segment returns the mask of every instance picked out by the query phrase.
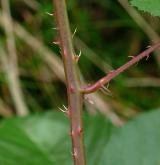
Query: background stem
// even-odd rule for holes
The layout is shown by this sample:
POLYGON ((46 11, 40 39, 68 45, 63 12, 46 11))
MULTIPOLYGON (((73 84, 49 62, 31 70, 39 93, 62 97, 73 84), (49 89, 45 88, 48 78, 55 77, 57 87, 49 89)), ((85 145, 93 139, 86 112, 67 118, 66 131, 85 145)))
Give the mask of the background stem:
POLYGON ((7 53, 3 53, 3 58, 1 54, 1 57, 3 65, 5 71, 7 76, 9 89, 15 106, 17 115, 22 116, 24 116, 28 114, 29 113, 28 110, 27 106, 25 103, 23 93, 21 89, 21 86, 19 78, 18 62, 17 55, 15 40, 14 36, 13 25, 12 19, 10 11, 10 5, 9 0, 5 0, 4 2, 3 0, 1 1, 2 9, 2 14, 3 24, 6 36, 7 53))

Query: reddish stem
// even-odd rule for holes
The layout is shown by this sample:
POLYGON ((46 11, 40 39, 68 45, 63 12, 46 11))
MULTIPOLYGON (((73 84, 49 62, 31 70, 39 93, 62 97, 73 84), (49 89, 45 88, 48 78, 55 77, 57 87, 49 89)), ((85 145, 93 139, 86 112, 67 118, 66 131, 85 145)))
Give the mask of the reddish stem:
POLYGON ((66 81, 67 86, 68 100, 70 119, 71 130, 72 148, 72 152, 74 163, 74 165, 85 165, 85 161, 84 146, 83 142, 82 121, 82 106, 83 96, 80 90, 80 84, 78 75, 76 69, 76 62, 74 56, 75 55, 72 43, 72 39, 69 24, 67 12, 66 7, 65 0, 53 0, 55 10, 55 14, 57 21, 57 25, 58 25, 57 29, 59 30, 60 38, 60 43, 63 60, 64 65, 64 69, 67 82, 66 81))
POLYGON ((138 55, 137 56, 133 56, 133 58, 129 61, 117 69, 113 71, 112 71, 102 78, 95 83, 91 85, 84 88, 82 88, 81 92, 87 94, 92 93, 103 87, 104 85, 108 83, 114 78, 120 74, 122 72, 123 72, 133 65, 138 62, 145 57, 149 58, 148 57, 152 54, 151 53, 154 51, 159 48, 160 48, 160 43, 157 43, 138 55))

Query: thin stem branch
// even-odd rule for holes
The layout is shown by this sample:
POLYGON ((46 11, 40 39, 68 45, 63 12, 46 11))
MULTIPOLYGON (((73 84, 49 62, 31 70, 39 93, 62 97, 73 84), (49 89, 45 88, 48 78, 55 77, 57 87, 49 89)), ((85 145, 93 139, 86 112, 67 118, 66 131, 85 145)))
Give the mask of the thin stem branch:
POLYGON ((138 55, 137 56, 133 56, 132 59, 117 69, 113 71, 112 71, 102 78, 92 85, 89 86, 81 89, 82 93, 88 94, 96 91, 101 88, 106 84, 110 82, 111 80, 117 76, 122 72, 126 70, 133 65, 138 62, 145 57, 148 58, 152 52, 159 48, 160 48, 160 43, 157 43, 138 55))
POLYGON ((65 0, 53 0, 54 7, 55 9, 55 13, 54 13, 56 17, 58 28, 60 35, 60 43, 62 54, 64 66, 65 74, 67 82, 68 104, 69 105, 68 109, 70 113, 71 132, 72 144, 72 148, 74 164, 77 165, 85 165, 85 156, 84 151, 82 121, 82 104, 83 96, 81 92, 80 91, 80 85, 76 67, 76 61, 74 60, 74 56, 75 54, 73 49, 72 40, 69 24, 67 12, 66 7, 65 0))

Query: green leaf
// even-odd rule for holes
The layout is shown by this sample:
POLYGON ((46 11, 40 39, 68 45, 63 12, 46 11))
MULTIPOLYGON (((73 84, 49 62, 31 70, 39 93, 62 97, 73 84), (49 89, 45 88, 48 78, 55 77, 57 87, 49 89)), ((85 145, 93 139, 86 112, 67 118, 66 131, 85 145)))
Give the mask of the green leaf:
MULTIPOLYGON (((92 117, 85 114, 84 120, 85 130, 84 128, 85 136, 85 141, 87 160, 88 165, 151 165, 160 164, 160 122, 159 118, 160 114, 160 110, 149 113, 143 114, 131 121, 121 128, 114 128, 104 117, 99 115, 92 117)), ((17 165, 17 163, 23 165, 68 165, 72 165, 72 158, 69 131, 70 133, 69 122, 66 116, 60 113, 47 113, 49 114, 36 115, 25 118, 17 118, 11 119, 1 122, 0 127, 0 164, 5 165, 17 165)))
POLYGON ((18 118, 7 120, 0 125, 0 165, 18 165, 16 164, 24 165, 51 165, 56 164, 71 165, 71 156, 69 148, 70 148, 69 128, 67 125, 69 124, 65 119, 61 113, 62 117, 57 114, 52 114, 48 115, 37 115, 26 118, 18 118))
POLYGON ((111 134, 114 129, 114 126, 103 116, 99 115, 97 116, 86 116, 84 119, 84 123, 85 131, 84 129, 85 137, 85 142, 86 152, 87 164, 90 165, 98 165, 99 162, 102 155, 103 149, 104 151, 104 146, 107 144, 110 139, 111 134))
POLYGON ((140 10, 144 10, 143 11, 151 13, 153 16, 160 16, 160 0, 132 0, 130 1, 131 5, 132 5, 136 7, 140 10))
POLYGON ((101 165, 159 165, 160 163, 160 110, 159 110, 141 115, 135 119, 131 121, 126 125, 122 128, 117 131, 116 131, 114 135, 112 135, 110 142, 104 147, 104 151, 103 152, 102 157, 99 163, 101 165))
MULTIPOLYGON (((21 165, 72 165, 72 159, 70 139, 70 134, 69 123, 67 117, 61 113, 60 114, 54 113, 48 113, 50 114, 36 115, 25 118, 18 118, 7 120, 1 123, 0 128, 0 165, 17 165, 17 163, 21 165)), ((104 117, 98 116, 92 117, 85 115, 84 120, 85 129, 84 131, 86 136, 85 140, 87 151, 87 160, 88 164, 93 165, 97 165, 98 162, 101 156, 101 153, 107 141, 108 141, 112 126, 104 117)))

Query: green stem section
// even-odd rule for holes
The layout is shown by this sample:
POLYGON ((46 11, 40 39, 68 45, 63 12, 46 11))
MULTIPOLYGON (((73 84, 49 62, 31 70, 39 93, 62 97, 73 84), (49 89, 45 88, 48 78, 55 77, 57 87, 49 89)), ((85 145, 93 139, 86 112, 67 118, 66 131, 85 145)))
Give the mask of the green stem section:
POLYGON ((62 55, 63 57, 64 69, 67 82, 68 103, 69 107, 71 128, 72 148, 73 157, 74 161, 74 165, 85 165, 85 156, 84 151, 82 121, 82 106, 83 96, 81 92, 80 91, 80 85, 78 75, 76 71, 76 62, 74 59, 74 55, 75 55, 72 43, 71 35, 68 18, 66 7, 65 0, 53 0, 55 11, 54 13, 56 17, 58 28, 60 35, 60 43, 62 55))

